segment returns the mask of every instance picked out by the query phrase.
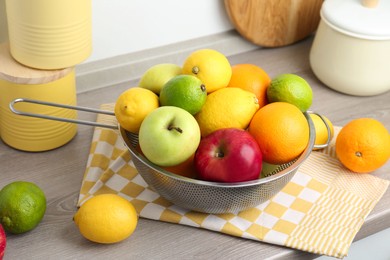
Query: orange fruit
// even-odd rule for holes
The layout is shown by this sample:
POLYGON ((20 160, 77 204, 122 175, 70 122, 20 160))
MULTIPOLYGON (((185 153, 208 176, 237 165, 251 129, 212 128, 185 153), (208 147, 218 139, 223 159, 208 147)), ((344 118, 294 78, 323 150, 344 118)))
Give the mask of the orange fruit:
POLYGON ((363 173, 374 171, 386 163, 390 156, 390 135, 388 131, 382 123, 374 119, 368 118, 362 118, 349 121, 340 131, 336 139, 336 154, 341 163, 347 168, 354 172, 363 173))
POLYGON ((267 89, 270 84, 271 79, 267 73, 261 68, 253 64, 238 64, 233 66, 232 67, 232 75, 229 83, 227 87, 234 87, 241 88, 245 90, 249 91, 255 94, 258 100, 260 108, 261 107, 268 103, 267 98, 267 89))
POLYGON ((178 175, 194 179, 197 179, 197 172, 194 163, 194 155, 196 154, 193 154, 190 158, 183 162, 177 165, 168 167, 161 167, 165 170, 178 175))
MULTIPOLYGON (((195 154, 191 156, 185 161, 177 165, 171 166, 160 166, 160 167, 169 172, 186 177, 194 179, 197 179, 197 172, 194 163, 194 158, 195 154)), ((139 143, 136 147, 137 152, 144 156, 144 155, 139 145, 139 143)))
POLYGON ((303 113, 294 105, 284 102, 275 102, 266 105, 258 110, 253 117, 249 126, 249 131, 256 140, 260 147, 262 152, 264 161, 271 164, 281 164, 289 162, 296 158, 304 151, 308 144, 309 138, 309 125, 303 113))

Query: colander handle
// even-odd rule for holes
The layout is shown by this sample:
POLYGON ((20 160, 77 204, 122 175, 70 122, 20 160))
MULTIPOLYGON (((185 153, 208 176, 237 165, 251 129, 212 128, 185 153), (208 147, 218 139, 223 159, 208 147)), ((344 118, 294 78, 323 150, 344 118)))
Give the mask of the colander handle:
POLYGON ((323 116, 322 115, 312 111, 306 111, 310 114, 314 114, 320 117, 320 118, 324 123, 327 129, 328 136, 327 140, 325 144, 320 144, 316 145, 316 143, 313 147, 313 148, 318 149, 322 149, 328 147, 331 141, 332 136, 331 135, 331 131, 330 127, 323 116))
POLYGON ((15 114, 20 115, 39 118, 57 121, 87 125, 107 128, 114 129, 118 129, 117 125, 104 124, 90 121, 75 119, 57 117, 41 114, 17 110, 14 106, 17 103, 30 103, 47 106, 56 107, 81 111, 108 115, 115 116, 115 113, 111 111, 96 109, 86 107, 66 105, 64 104, 55 103, 44 101, 25 98, 18 98, 11 101, 9 105, 10 110, 15 114))

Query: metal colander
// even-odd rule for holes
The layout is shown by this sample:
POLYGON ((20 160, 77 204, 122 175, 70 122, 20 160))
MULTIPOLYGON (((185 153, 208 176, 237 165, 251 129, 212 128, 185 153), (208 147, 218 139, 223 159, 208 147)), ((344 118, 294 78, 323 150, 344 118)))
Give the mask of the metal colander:
POLYGON ((308 113, 304 113, 309 125, 310 132, 308 145, 302 154, 295 160, 286 164, 281 165, 266 176, 256 180, 243 182, 231 183, 226 183, 203 181, 181 176, 167 171, 153 164, 137 151, 138 136, 120 128, 121 135, 132 157, 133 162, 139 173, 150 186, 163 197, 178 206, 188 209, 201 212, 218 214, 238 212, 258 205, 268 200, 281 190, 291 179, 300 166, 310 154, 314 146, 315 136, 314 126, 308 113))
MULTIPOLYGON (((174 204, 187 209, 207 213, 235 213, 258 205, 270 199, 284 187, 292 178, 300 166, 310 154, 313 147, 322 148, 327 146, 330 141, 330 130, 328 125, 322 116, 317 114, 324 122, 328 130, 328 140, 326 144, 322 145, 314 145, 315 139, 315 130, 314 125, 307 111, 303 114, 306 118, 309 126, 309 141, 307 147, 299 157, 289 163, 281 165, 267 175, 255 180, 251 181, 232 183, 227 183, 203 181, 189 178, 172 173, 165 170, 152 163, 136 150, 138 143, 138 135, 128 132, 119 126, 119 132, 131 155, 134 165, 147 184, 163 197, 174 204)), ((117 129, 117 126, 110 125, 94 122, 70 119, 60 118, 20 111, 14 108, 14 103, 26 102, 78 110, 115 116, 113 112, 83 107, 64 105, 53 103, 21 98, 15 100, 10 103, 10 107, 11 111, 19 115, 29 116, 74 123, 117 129)))

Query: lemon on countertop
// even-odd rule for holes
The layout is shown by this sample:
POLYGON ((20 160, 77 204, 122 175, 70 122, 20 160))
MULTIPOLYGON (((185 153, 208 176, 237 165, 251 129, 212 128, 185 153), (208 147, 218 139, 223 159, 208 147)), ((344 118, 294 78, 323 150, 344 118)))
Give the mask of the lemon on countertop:
POLYGON ((105 244, 116 243, 122 241, 130 236, 134 231, 138 222, 138 215, 132 203, 118 195, 114 194, 101 194, 93 197, 82 204, 74 216, 74 221, 80 232, 84 237, 91 241, 105 244))

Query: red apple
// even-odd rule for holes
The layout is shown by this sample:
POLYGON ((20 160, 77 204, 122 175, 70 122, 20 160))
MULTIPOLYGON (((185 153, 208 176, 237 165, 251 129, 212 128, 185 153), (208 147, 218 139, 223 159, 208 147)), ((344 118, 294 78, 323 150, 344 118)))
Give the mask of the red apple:
POLYGON ((3 259, 4 254, 6 245, 6 235, 4 230, 1 224, 0 225, 0 260, 3 259))
POLYGON ((262 154, 258 144, 252 136, 245 130, 233 128, 225 128, 223 129, 219 129, 203 138, 200 143, 195 155, 194 163, 200 179, 208 181, 227 182, 240 182, 253 180, 259 178, 262 167, 262 154))

